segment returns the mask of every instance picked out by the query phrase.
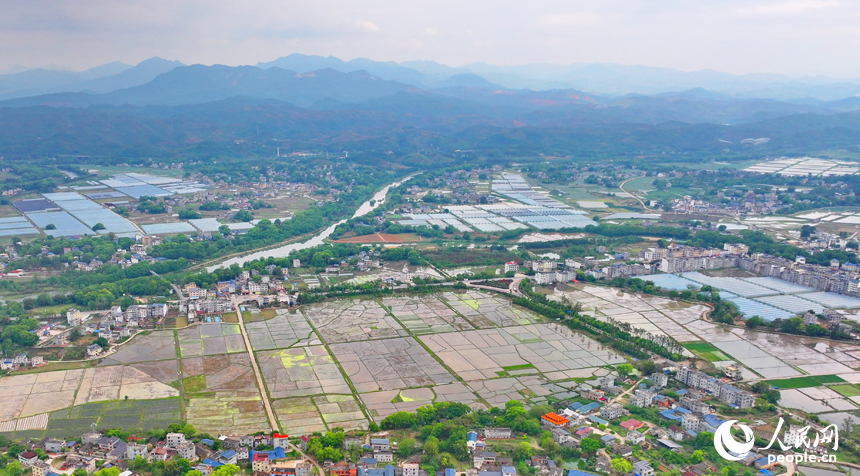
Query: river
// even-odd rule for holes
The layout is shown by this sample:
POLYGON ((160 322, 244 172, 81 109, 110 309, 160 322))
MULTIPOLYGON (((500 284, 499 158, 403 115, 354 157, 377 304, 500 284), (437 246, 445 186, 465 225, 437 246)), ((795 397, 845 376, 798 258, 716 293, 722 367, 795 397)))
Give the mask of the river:
MULTIPOLYGON (((331 225, 315 236, 303 242, 294 243, 229 259, 218 264, 206 268, 209 273, 219 268, 229 267, 233 264, 241 265, 246 262, 271 257, 279 258, 288 256, 291 252, 321 245, 333 232, 337 226, 347 221, 345 219, 331 225)), ((372 198, 362 204, 356 211, 352 218, 363 216, 369 213, 381 205, 385 201, 389 188, 398 186, 405 181, 410 179, 417 174, 413 174, 390 184, 374 194, 372 198)))

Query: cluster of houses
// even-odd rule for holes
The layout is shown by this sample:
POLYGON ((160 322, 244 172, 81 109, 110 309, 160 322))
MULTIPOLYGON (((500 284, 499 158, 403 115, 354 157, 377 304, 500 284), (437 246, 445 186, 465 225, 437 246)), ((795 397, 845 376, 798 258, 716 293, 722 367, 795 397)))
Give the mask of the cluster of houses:
POLYGON ((681 367, 676 374, 675 378, 679 381, 694 389, 701 389, 733 407, 740 408, 749 408, 753 406, 756 397, 754 393, 739 389, 730 383, 703 373, 689 367, 681 367))
POLYGON ((25 353, 20 353, 14 357, 8 358, 3 358, 0 362, 0 370, 14 371, 21 368, 32 367, 39 367, 47 364, 42 356, 36 356, 30 357, 25 353))
MULTIPOLYGON (((735 217, 745 215, 756 215, 771 214, 789 205, 783 203, 779 198, 776 192, 771 191, 765 194, 758 194, 753 191, 747 191, 743 197, 728 201, 728 203, 714 203, 693 198, 688 195, 670 202, 671 210, 674 213, 704 215, 722 215, 735 217)), ((726 198, 723 192, 718 192, 718 198, 726 198)))
POLYGON ((31 468, 34 476, 51 476, 56 474, 50 465, 39 458, 35 450, 40 449, 50 457, 56 455, 65 456, 58 472, 69 473, 81 468, 89 473, 96 471, 97 460, 104 462, 106 467, 114 466, 126 470, 129 462, 139 458, 151 462, 167 461, 176 458, 182 458, 194 464, 194 468, 207 476, 220 466, 242 462, 251 462, 255 474, 275 476, 309 476, 312 465, 306 461, 287 458, 284 448, 290 448, 287 435, 248 435, 239 437, 219 436, 220 448, 217 452, 215 440, 203 439, 195 444, 182 433, 168 433, 163 440, 151 439, 145 440, 132 437, 126 442, 117 437, 110 437, 98 432, 90 432, 81 436, 80 442, 46 438, 39 441, 27 441, 23 443, 29 447, 28 451, 20 453, 18 458, 24 468, 31 468), (260 447, 274 447, 267 451, 256 451, 260 447))

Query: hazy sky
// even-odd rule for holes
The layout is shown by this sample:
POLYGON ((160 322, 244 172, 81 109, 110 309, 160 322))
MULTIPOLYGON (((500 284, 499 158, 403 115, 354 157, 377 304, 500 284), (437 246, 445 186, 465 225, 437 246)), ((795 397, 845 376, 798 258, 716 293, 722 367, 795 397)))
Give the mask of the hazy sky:
POLYGON ((0 0, 0 71, 17 65, 36 66, 59 64, 78 70, 117 60, 133 64, 154 55, 190 63, 253 64, 293 53, 331 55, 346 59, 365 57, 377 60, 431 60, 455 66, 481 61, 494 64, 610 62, 670 67, 685 70, 713 69, 733 73, 759 72, 860 78, 860 2, 853 0, 605 0, 601 1, 479 0, 434 1, 418 0, 378 1, 344 0, 284 1, 266 0, 126 0, 26 1, 0 0))

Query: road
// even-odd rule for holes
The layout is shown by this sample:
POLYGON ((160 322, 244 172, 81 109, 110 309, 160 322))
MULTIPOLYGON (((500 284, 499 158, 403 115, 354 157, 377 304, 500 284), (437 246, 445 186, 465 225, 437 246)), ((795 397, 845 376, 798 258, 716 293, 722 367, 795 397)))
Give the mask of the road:
POLYGON ((262 399, 272 431, 279 431, 279 426, 274 414, 266 392, 261 372, 256 361, 250 341, 244 325, 244 321, 240 306, 240 300, 234 297, 232 300, 238 319, 239 326, 250 360, 251 365, 255 375, 262 399))
POLYGON ((642 199, 635 195, 627 191, 622 187, 628 182, 645 176, 639 176, 635 177, 625 180, 618 186, 621 191, 630 195, 638 201, 646 212, 649 211, 654 211, 648 208, 642 199))
MULTIPOLYGON (((467 287, 498 292, 511 295, 517 297, 522 297, 523 295, 519 290, 520 282, 527 276, 523 274, 517 274, 512 280, 507 289, 484 285, 476 284, 471 280, 464 280, 463 282, 467 287)), ((473 280, 476 282, 485 281, 487 280, 482 279, 480 280, 473 280)))
POLYGON ((322 476, 326 474, 323 469, 318 463, 316 459, 303 452, 300 448, 295 445, 291 443, 289 445, 292 449, 300 454, 312 464, 316 467, 318 476, 322 476))
POLYGON ((613 403, 616 402, 622 397, 630 393, 636 389, 638 388, 639 384, 645 380, 644 376, 643 378, 638 381, 633 385, 629 388, 611 400, 613 403))

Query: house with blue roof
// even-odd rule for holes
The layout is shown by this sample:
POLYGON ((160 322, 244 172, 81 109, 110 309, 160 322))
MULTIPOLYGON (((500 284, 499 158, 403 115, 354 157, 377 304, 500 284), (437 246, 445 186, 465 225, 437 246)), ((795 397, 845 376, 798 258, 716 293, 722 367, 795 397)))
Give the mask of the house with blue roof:
POLYGON ((444 474, 446 476, 456 476, 456 470, 453 468, 446 468, 444 474))
POLYGON ((575 402, 568 405, 568 408, 575 411, 579 410, 583 405, 581 402, 575 402))
POLYGON ((583 414, 596 410, 600 407, 600 404, 596 402, 591 402, 591 403, 581 406, 578 411, 583 414))
POLYGON ((478 436, 476 432, 474 431, 469 431, 467 434, 467 447, 470 449, 474 450, 477 446, 478 440, 478 436))
POLYGON ((599 476, 595 474, 578 470, 574 470, 573 469, 569 470, 566 476, 599 476))
POLYGON ((594 415, 588 417, 588 420, 596 424, 601 425, 609 425, 608 421, 594 415))

